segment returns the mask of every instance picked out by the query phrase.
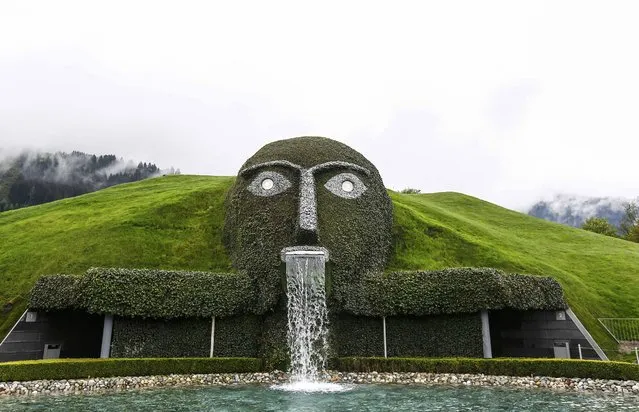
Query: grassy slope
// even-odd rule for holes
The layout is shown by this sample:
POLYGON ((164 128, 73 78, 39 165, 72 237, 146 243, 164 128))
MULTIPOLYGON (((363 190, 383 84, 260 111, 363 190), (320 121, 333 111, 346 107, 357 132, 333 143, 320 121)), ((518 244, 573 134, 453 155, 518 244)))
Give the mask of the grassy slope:
MULTIPOLYGON (((46 273, 81 273, 91 266, 154 267, 219 271, 230 271, 230 263, 221 245, 224 194, 233 179, 228 177, 171 176, 118 186, 75 198, 0 214, 0 304, 15 302, 15 309, 0 315, 0 336, 4 335, 23 310, 28 291, 39 275, 46 273)), ((612 348, 614 343, 596 321, 596 317, 639 317, 639 245, 540 220, 464 195, 453 193, 406 195, 391 193, 395 208, 395 251, 389 269, 432 269, 453 266, 491 266, 515 272, 554 276, 564 287, 570 304, 598 341, 606 348, 612 348)))

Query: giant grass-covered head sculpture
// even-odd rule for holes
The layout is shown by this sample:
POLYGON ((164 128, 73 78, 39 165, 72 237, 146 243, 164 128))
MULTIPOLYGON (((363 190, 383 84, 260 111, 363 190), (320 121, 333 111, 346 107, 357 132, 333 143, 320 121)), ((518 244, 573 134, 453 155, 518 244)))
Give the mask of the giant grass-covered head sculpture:
POLYGON ((391 243, 392 205, 376 167, 359 153, 346 145, 330 139, 319 137, 300 137, 268 143, 244 163, 238 174, 237 180, 228 195, 224 242, 237 269, 250 275, 256 280, 259 306, 265 309, 273 305, 279 296, 281 253, 289 247, 326 248, 330 257, 332 282, 335 288, 344 283, 357 283, 362 274, 382 270, 388 257, 391 243))

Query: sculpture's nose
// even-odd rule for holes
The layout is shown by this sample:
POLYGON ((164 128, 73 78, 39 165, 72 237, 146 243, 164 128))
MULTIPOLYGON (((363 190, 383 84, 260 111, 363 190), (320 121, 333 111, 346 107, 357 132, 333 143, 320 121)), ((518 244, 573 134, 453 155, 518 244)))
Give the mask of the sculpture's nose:
POLYGON ((307 170, 303 170, 301 174, 300 184, 299 211, 297 233, 297 242, 301 245, 313 245, 318 243, 318 234, 317 207, 315 189, 314 175, 307 170))

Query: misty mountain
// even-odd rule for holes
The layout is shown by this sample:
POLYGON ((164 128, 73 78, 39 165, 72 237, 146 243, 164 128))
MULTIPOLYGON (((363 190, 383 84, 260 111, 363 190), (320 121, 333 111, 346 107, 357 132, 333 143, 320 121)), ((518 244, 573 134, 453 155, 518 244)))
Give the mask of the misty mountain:
POLYGON ((529 209, 528 214, 543 219, 576 227, 581 227, 585 220, 591 217, 599 217, 607 219, 611 224, 618 228, 624 215, 624 203, 630 199, 606 197, 593 197, 573 196, 564 194, 560 194, 555 196, 552 200, 546 200, 540 201, 535 204, 529 209))
POLYGON ((13 157, 0 158, 0 212, 53 201, 79 195, 122 183, 137 181, 158 175, 163 172, 154 164, 141 162, 136 165, 131 161, 126 161, 113 155, 104 155, 98 156, 75 151, 71 153, 58 152, 54 153, 30 152, 25 152, 13 157))

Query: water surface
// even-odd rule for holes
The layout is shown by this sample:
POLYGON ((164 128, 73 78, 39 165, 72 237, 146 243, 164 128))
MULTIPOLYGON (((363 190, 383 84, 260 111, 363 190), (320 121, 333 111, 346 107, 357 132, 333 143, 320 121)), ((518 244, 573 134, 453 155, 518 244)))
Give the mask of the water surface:
POLYGON ((316 393, 292 392, 272 389, 266 386, 241 385, 232 387, 167 388, 80 395, 61 395, 0 398, 0 411, 220 411, 394 411, 409 410, 432 411, 533 411, 537 412, 554 411, 639 411, 639 398, 631 396, 590 394, 527 389, 434 386, 384 385, 355 385, 342 392, 316 393))

